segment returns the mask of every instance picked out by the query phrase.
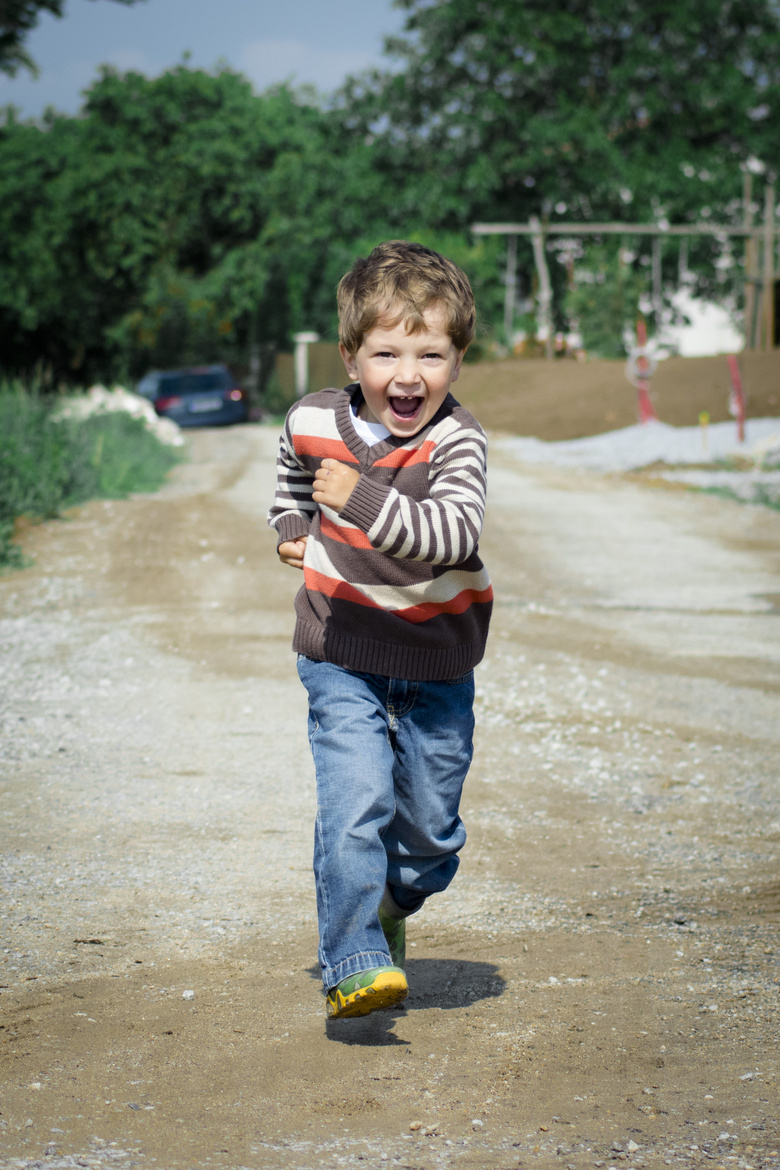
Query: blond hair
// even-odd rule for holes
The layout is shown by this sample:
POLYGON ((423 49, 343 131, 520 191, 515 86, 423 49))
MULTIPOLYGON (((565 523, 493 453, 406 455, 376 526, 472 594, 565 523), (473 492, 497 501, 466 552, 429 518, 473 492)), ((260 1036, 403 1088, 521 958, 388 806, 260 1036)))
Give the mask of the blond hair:
POLYGON ((403 321, 408 333, 420 332, 427 327, 424 314, 432 308, 442 308, 446 316, 445 328, 457 350, 464 351, 473 338, 476 314, 473 293, 467 277, 455 264, 431 249, 419 244, 405 241, 388 241, 373 249, 367 258, 358 258, 340 282, 337 291, 339 318, 339 337, 347 352, 354 356, 368 332, 380 322, 391 329, 403 321))

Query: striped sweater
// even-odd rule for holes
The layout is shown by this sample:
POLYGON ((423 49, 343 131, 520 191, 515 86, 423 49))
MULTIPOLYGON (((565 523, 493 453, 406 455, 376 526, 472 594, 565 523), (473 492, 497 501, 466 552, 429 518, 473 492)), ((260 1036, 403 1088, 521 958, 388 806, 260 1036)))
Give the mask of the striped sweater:
POLYGON ((351 421, 350 401, 360 402, 361 390, 356 384, 343 389, 327 389, 308 395, 290 409, 280 442, 276 498, 267 518, 281 542, 307 536, 303 585, 296 598, 296 625, 292 648, 307 656, 357 670, 411 680, 452 680, 466 673, 483 657, 492 605, 492 587, 476 548, 484 516, 486 481, 486 436, 475 419, 449 394, 431 422, 414 436, 405 439, 392 436, 370 447, 359 437, 351 421), (341 513, 311 500, 314 473, 324 458, 334 458, 360 471, 358 482, 341 513))

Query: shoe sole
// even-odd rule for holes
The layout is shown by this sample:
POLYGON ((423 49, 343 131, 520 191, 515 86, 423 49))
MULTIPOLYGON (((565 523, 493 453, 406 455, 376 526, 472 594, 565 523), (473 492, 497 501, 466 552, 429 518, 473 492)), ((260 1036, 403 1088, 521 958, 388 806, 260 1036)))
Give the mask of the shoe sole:
POLYGON ((378 975, 369 987, 361 988, 345 996, 336 988, 334 995, 327 998, 326 1007, 328 1018, 333 1019, 357 1017, 366 1015, 378 1010, 394 1006, 407 997, 409 988, 405 978, 401 972, 389 972, 378 975))

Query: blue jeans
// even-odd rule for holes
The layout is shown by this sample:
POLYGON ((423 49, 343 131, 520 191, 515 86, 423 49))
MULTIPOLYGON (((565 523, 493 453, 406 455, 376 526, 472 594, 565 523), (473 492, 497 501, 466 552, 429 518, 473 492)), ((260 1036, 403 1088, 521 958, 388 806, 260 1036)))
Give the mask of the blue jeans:
POLYGON ((415 682, 358 672, 299 655, 298 673, 309 695, 309 737, 316 770, 317 798, 314 863, 320 939, 319 958, 326 990, 359 971, 390 964, 390 957, 377 912, 387 884, 396 904, 408 914, 419 908, 429 894, 445 890, 454 876, 467 834, 458 813, 462 788, 472 757, 474 680, 472 672, 451 682, 415 682))

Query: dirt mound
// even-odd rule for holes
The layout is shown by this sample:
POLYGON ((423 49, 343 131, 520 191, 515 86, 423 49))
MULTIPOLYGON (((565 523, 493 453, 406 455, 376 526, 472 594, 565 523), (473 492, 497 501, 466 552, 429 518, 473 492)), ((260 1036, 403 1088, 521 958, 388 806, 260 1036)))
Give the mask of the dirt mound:
MULTIPOLYGON (((578 363, 573 361, 509 360, 464 366, 456 388, 456 397, 489 429, 498 429, 551 441, 571 439, 629 426, 637 422, 636 390, 627 381, 623 362, 600 360, 578 363)), ((668 424, 682 426, 696 425, 701 411, 708 411, 712 422, 727 421, 731 380, 725 356, 697 358, 672 358, 660 364, 651 384, 651 395, 658 417, 668 424)), ((741 354, 739 360, 749 417, 780 416, 780 352, 741 354)))

